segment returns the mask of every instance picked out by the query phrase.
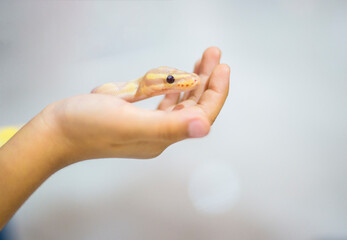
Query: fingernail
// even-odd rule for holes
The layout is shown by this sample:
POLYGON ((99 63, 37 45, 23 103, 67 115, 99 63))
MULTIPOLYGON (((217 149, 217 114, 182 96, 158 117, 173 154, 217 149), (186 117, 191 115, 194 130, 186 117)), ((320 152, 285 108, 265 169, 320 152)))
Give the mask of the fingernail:
POLYGON ((179 104, 175 106, 173 110, 174 111, 180 110, 184 108, 184 105, 183 104, 179 104))
POLYGON ((205 136, 207 134, 206 129, 203 123, 199 120, 193 120, 193 121, 189 123, 188 131, 189 135, 189 137, 193 138, 197 138, 205 136))

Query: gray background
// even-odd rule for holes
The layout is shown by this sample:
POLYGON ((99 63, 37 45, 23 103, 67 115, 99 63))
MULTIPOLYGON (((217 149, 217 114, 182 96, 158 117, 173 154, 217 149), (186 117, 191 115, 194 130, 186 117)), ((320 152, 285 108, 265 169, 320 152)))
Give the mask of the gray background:
MULTIPOLYGON (((0 1, 0 125, 25 123, 49 103, 65 97, 89 92, 95 86, 110 81, 126 81, 139 77, 150 68, 166 65, 190 71, 205 48, 214 44, 223 50, 222 62, 231 65, 231 88, 229 97, 209 136, 203 139, 188 140, 173 145, 160 156, 152 160, 112 159, 88 161, 71 166, 56 173, 38 189, 16 214, 11 223, 16 239, 149 239, 221 239, 347 239, 347 126, 346 102, 347 74, 347 44, 346 24, 347 1, 221 1, 211 2, 161 1, 50 1, 22 2, 0 1)), ((161 96, 136 104, 146 108, 154 108, 161 96)))

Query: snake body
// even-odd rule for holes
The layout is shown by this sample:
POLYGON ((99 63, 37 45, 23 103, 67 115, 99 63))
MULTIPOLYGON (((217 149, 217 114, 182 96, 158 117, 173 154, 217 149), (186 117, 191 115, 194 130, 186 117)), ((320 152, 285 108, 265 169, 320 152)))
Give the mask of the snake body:
POLYGON ((0 147, 6 143, 20 128, 19 126, 13 126, 1 127, 0 125, 0 147))
POLYGON ((176 93, 184 91, 192 90, 200 83, 200 79, 198 75, 194 73, 190 73, 173 68, 167 67, 159 67, 154 69, 150 70, 143 76, 139 78, 132 81, 126 82, 117 82, 107 83, 93 89, 92 93, 96 93, 109 94, 122 98, 130 102, 138 101, 154 96, 171 93, 176 93))

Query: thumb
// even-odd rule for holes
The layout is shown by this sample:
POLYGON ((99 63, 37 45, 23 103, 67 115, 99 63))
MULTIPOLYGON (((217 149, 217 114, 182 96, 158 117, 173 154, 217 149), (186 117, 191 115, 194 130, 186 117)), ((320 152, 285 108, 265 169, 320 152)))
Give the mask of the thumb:
POLYGON ((206 136, 210 130, 210 126, 209 122, 202 114, 197 111, 182 109, 183 110, 169 112, 165 111, 146 111, 146 113, 142 113, 140 120, 135 126, 135 130, 138 134, 138 137, 142 137, 147 140, 167 141, 172 142, 176 142, 188 138, 197 138, 206 136))

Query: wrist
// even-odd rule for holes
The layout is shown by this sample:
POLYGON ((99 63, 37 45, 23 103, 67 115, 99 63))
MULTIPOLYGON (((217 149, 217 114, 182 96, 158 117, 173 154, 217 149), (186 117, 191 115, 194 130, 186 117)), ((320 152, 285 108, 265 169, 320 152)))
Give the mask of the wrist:
POLYGON ((55 110, 56 107, 54 103, 49 105, 29 122, 31 128, 33 132, 37 132, 40 136, 41 140, 39 141, 41 148, 45 150, 46 159, 52 168, 52 169, 56 171, 69 165, 74 163, 73 156, 73 152, 72 145, 69 140, 65 135, 62 129, 61 122, 58 117, 55 110))
POLYGON ((6 196, 6 198, 0 197, 0 229, 11 217, 14 213, 33 192, 49 177, 55 172, 65 166, 64 160, 67 152, 65 148, 55 134, 54 129, 45 124, 40 114, 33 118, 30 122, 25 125, 4 145, 0 149, 0 196, 6 196))
POLYGON ((54 133, 55 129, 45 124, 40 114, 36 116, 26 124, 11 138, 0 148, 0 160, 7 165, 14 165, 22 159, 27 158, 26 163, 44 169, 48 172, 54 172, 63 167, 62 162, 64 162, 65 157, 65 149, 63 145, 59 143, 60 141, 59 137, 54 133))

